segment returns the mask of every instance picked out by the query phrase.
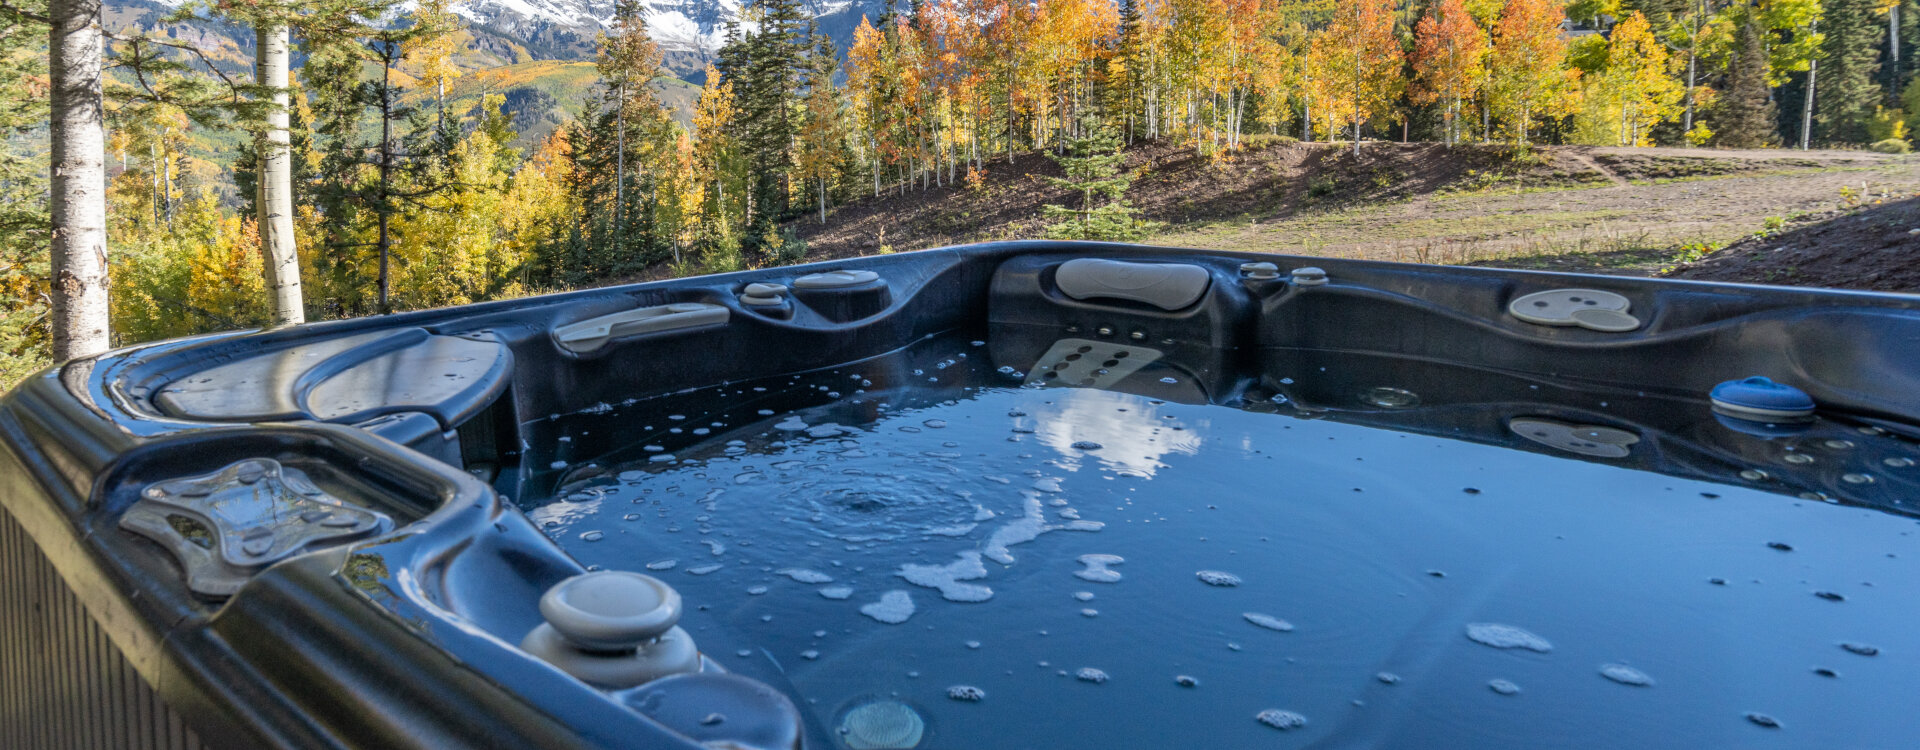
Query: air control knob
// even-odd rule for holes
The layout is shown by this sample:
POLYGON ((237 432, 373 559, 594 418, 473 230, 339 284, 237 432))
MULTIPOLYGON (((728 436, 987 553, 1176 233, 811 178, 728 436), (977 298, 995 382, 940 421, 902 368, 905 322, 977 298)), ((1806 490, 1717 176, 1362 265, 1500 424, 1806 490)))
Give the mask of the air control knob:
POLYGON ((630 687, 673 674, 698 672, 701 658, 690 636, 677 625, 683 611, 681 596, 667 584, 651 576, 625 571, 598 571, 571 577, 551 587, 542 597, 538 607, 546 621, 523 638, 522 648, 587 682, 610 688, 630 687))

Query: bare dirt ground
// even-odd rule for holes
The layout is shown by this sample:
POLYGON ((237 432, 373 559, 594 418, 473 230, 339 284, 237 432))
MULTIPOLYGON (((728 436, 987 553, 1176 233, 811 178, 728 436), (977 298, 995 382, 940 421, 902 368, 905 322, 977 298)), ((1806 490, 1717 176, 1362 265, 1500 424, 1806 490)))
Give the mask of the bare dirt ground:
MULTIPOLYGON (((1145 242, 1178 247, 1650 275, 1699 258, 1755 233, 1795 225, 1850 203, 1869 206, 1920 194, 1920 159, 1840 150, 1819 151, 1556 147, 1528 149, 1369 142, 1358 158, 1337 144, 1260 143, 1231 161, 1203 160, 1182 144, 1142 144, 1130 149, 1126 166, 1135 179, 1127 197, 1160 228, 1145 242)), ((977 241, 1041 236, 1041 205, 1072 202, 1070 196, 1047 187, 1037 176, 1057 173, 1057 167, 1037 154, 994 163, 983 190, 951 187, 893 193, 838 209, 824 227, 805 219, 794 225, 810 244, 810 260, 908 250, 977 241)))
POLYGON ((1666 276, 1689 279, 1794 285, 1811 285, 1920 294, 1920 196, 1902 200, 1833 210, 1772 230, 1759 232, 1699 260, 1681 265, 1666 276))

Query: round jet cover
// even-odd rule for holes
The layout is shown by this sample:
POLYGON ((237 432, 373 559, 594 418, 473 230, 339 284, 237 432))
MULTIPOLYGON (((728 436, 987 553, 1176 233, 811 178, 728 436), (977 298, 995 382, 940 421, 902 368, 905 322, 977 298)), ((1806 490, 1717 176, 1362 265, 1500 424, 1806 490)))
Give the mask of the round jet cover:
POLYGON ((1640 327, 1642 321, 1628 313, 1631 303, 1626 297, 1607 291, 1588 289, 1555 289, 1528 294, 1515 299, 1509 305, 1509 314, 1529 323, 1552 326, 1576 326, 1604 332, 1622 332, 1635 330, 1640 327))

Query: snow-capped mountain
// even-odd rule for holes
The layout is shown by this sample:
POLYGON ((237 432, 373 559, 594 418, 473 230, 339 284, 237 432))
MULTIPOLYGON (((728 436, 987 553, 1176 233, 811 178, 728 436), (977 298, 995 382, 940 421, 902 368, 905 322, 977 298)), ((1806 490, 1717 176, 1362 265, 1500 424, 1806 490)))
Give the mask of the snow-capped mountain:
MULTIPOLYGON (((591 40, 613 20, 614 0, 459 0, 452 8, 475 28, 523 45, 538 56, 571 57, 591 55, 591 40)), ((664 52, 668 67, 684 75, 698 70, 723 45, 727 24, 741 21, 742 0, 643 0, 642 16, 648 32, 664 52)), ((805 0, 803 4, 819 21, 823 30, 844 42, 863 13, 876 14, 885 8, 887 0, 805 0)))
MULTIPOLYGON (((597 36, 610 24, 615 11, 615 0, 455 0, 451 10, 468 22, 473 47, 507 61, 529 57, 536 59, 585 60, 593 58, 597 36)), ((649 34, 661 47, 666 67, 682 76, 695 77, 724 42, 727 25, 741 20, 743 5, 750 5, 753 0, 643 0, 641 13, 649 34)), ((887 8, 890 0, 802 0, 802 6, 815 17, 820 27, 844 50, 862 15, 877 16, 887 8)), ((151 25, 184 0, 108 0, 108 8, 117 10, 133 25, 151 25)), ((251 39, 234 39, 237 45, 250 48, 251 39)), ((411 9, 411 1, 400 7, 402 13, 411 9)))

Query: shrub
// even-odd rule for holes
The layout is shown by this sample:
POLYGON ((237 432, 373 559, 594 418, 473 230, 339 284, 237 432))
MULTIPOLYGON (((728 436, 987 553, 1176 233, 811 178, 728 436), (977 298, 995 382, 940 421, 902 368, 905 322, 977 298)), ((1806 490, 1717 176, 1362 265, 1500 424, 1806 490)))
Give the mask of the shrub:
POLYGON ((1911 150, 1910 144, 1901 138, 1887 138, 1874 143, 1869 147, 1873 151, 1885 154, 1908 154, 1911 150))

